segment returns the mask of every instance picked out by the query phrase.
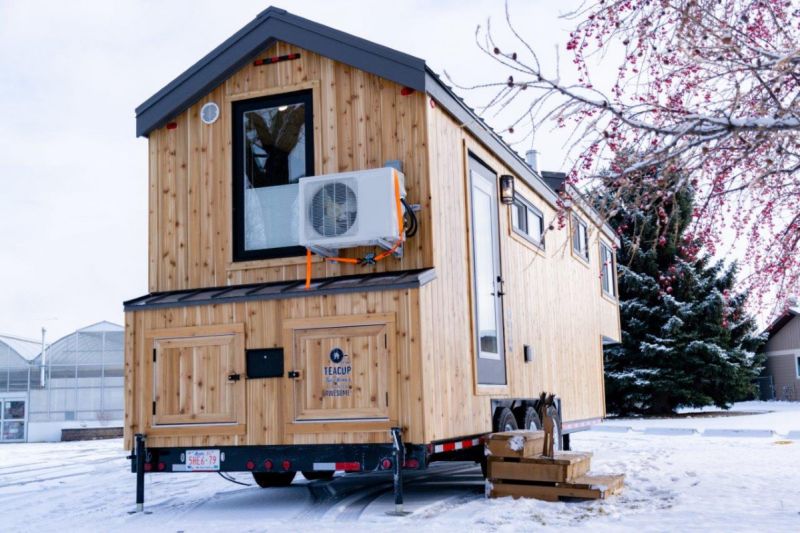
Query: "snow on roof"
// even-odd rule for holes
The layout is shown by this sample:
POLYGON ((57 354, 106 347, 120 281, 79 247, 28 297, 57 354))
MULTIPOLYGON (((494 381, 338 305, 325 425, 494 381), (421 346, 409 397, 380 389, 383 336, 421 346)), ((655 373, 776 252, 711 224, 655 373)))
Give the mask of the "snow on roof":
POLYGON ((0 334, 0 342, 4 343, 21 357, 27 361, 33 360, 41 351, 41 343, 42 342, 17 336, 7 335, 0 334))

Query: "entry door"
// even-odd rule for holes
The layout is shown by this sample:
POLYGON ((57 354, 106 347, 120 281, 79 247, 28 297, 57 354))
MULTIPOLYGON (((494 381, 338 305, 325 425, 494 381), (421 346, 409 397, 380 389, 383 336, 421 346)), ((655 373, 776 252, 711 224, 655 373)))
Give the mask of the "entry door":
POLYGON ((393 372, 393 366, 390 358, 391 334, 388 323, 356 326, 300 329, 294 330, 294 412, 296 421, 324 421, 366 419, 389 419, 392 390, 390 382, 393 372))
POLYGON ((503 331, 502 284, 499 243, 496 175, 477 161, 470 158, 470 172, 472 215, 474 318, 476 341, 478 383, 490 385, 506 384, 503 331))
POLYGON ((244 395, 243 348, 240 335, 218 335, 205 337, 161 339, 155 342, 153 425, 188 424, 214 424, 244 422, 244 395))
POLYGON ((0 399, 0 442, 24 442, 26 439, 26 420, 27 402, 23 399, 0 399))

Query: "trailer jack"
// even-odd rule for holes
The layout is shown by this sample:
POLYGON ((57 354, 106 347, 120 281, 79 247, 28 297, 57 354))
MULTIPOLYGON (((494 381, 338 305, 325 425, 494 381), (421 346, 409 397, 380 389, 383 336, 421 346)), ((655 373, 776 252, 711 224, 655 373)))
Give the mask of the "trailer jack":
POLYGON ((394 511, 388 511, 387 514, 391 516, 405 516, 412 513, 403 510, 403 468, 405 461, 405 447, 402 440, 402 433, 401 428, 395 427, 390 430, 393 444, 394 464, 393 483, 395 502, 395 507, 394 511))
POLYGON ((144 480, 146 457, 147 454, 145 442, 145 436, 138 432, 135 436, 135 446, 133 455, 128 458, 135 460, 136 486, 136 506, 135 510, 129 512, 129 514, 144 512, 144 480))

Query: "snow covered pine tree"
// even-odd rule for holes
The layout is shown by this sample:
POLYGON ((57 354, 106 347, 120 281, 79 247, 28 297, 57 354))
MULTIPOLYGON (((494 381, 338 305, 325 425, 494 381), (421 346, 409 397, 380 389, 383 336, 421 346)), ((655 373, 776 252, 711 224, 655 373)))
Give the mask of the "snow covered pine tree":
POLYGON ((756 323, 744 310, 746 294, 732 292, 735 279, 736 265, 725 266, 722 261, 711 263, 707 255, 702 255, 699 241, 685 234, 693 209, 693 195, 686 187, 656 211, 643 210, 638 202, 614 202, 623 207, 609 221, 620 233, 621 246, 617 253, 619 269, 619 291, 622 334, 622 344, 609 347, 605 353, 607 411, 618 414, 670 414, 679 406, 699 407, 712 404, 723 408, 752 394, 751 381, 760 371, 764 359, 755 353, 763 339, 756 334, 756 323))

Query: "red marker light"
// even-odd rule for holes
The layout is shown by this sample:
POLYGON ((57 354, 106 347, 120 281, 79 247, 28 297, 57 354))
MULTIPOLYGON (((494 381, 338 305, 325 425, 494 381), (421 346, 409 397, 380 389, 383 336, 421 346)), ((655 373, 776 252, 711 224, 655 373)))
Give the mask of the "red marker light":
POLYGON ((148 463, 145 463, 144 465, 144 469, 147 473, 148 472, 152 470, 152 464, 148 463))
POLYGON ((416 459, 407 459, 404 464, 404 468, 412 469, 416 469, 419 468, 419 461, 416 459))
POLYGON ((163 462, 159 462, 158 465, 158 470, 160 471, 164 471, 165 469, 165 463, 163 462))
POLYGON ((282 469, 285 471, 289 471, 291 467, 291 462, 288 460, 284 460, 282 463, 282 469))
POLYGON ((268 459, 264 461, 263 465, 265 470, 269 471, 272 470, 273 466, 273 462, 270 460, 268 459))
POLYGON ((250 460, 248 460, 246 464, 246 468, 249 470, 253 470, 255 468, 255 464, 254 461, 250 460))
POLYGON ((387 470, 391 468, 393 464, 391 460, 387 458, 382 460, 381 464, 383 468, 383 469, 387 470))
POLYGON ((403 96, 407 96, 412 94, 416 91, 412 88, 408 87, 403 87, 400 92, 401 95, 403 96))
POLYGON ((178 125, 177 122, 171 122, 166 125, 166 129, 171 130, 172 130, 176 129, 178 125))

